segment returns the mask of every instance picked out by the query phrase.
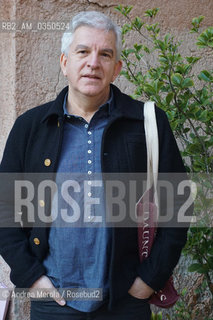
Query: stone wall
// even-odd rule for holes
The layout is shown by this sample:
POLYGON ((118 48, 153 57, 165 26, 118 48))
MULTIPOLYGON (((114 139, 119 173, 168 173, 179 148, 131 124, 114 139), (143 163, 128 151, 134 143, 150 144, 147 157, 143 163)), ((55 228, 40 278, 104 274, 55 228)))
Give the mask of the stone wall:
MULTIPOLYGON (((157 18, 162 28, 165 32, 171 31, 176 35, 178 39, 184 39, 187 44, 183 47, 183 51, 189 55, 192 53, 196 55, 196 49, 193 45, 194 39, 194 35, 189 36, 187 31, 190 27, 192 18, 201 15, 205 16, 203 27, 207 27, 212 23, 213 1, 205 0, 181 0, 177 1, 173 0, 111 0, 107 1, 101 0, 62 0, 39 0, 35 1, 25 0, 12 0, 8 1, 0 0, 0 23, 12 21, 17 23, 16 28, 20 27, 21 22, 32 22, 33 26, 37 26, 34 31, 27 30, 27 24, 25 24, 25 30, 13 32, 9 32, 8 28, 14 28, 14 24, 7 27, 7 31, 0 31, 0 55, 1 59, 0 70, 0 93, 1 101, 0 108, 1 112, 0 121, 0 160, 2 155, 5 143, 9 132, 17 116, 21 114, 28 109, 45 102, 56 97, 57 94, 66 84, 65 80, 62 75, 59 64, 60 48, 60 40, 62 32, 58 31, 56 32, 52 31, 46 32, 38 29, 43 25, 38 25, 38 22, 57 21, 61 22, 70 20, 73 15, 82 10, 98 10, 110 15, 118 24, 122 25, 124 18, 119 13, 114 10, 114 6, 121 3, 135 6, 131 15, 140 15, 146 10, 155 7, 159 7, 160 11, 157 18)), ((15 301, 13 300, 10 307, 9 319, 25 320, 29 319, 29 304, 24 301, 15 301)), ((12 285, 9 280, 9 268, 1 258, 0 263, 0 280, 12 285)), ((122 77, 115 82, 126 92, 130 94, 131 88, 122 77)), ((204 67, 210 63, 211 60, 208 51, 201 61, 200 67, 204 67)))

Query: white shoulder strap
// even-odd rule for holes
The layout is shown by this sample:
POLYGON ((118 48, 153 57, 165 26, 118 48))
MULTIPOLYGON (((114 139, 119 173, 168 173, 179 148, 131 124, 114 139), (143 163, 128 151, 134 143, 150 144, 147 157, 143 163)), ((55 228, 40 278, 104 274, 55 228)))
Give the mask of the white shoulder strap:
POLYGON ((158 134, 156 118, 154 102, 150 101, 144 103, 144 123, 146 140, 147 152, 147 190, 149 190, 154 183, 154 196, 155 204, 158 205, 157 192, 158 167, 159 161, 159 147, 158 134))

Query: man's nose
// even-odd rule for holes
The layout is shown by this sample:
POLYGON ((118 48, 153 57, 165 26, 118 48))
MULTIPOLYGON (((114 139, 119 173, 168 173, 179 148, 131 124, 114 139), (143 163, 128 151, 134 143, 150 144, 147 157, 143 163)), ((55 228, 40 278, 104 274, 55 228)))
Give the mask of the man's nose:
POLYGON ((92 53, 91 53, 89 57, 87 65, 92 69, 94 69, 98 68, 100 64, 99 57, 98 53, 94 53, 96 52, 92 53))

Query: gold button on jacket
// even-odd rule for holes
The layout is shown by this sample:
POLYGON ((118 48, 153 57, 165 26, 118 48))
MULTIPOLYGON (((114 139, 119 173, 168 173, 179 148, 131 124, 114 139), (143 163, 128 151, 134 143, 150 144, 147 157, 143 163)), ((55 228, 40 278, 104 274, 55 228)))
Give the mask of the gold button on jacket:
POLYGON ((45 166, 50 166, 51 164, 51 160, 47 158, 47 160, 46 158, 44 162, 45 166))
POLYGON ((45 205, 45 204, 44 200, 39 200, 39 203, 40 207, 44 207, 45 205))
POLYGON ((33 240, 36 245, 39 245, 40 244, 40 240, 38 238, 34 238, 33 240))

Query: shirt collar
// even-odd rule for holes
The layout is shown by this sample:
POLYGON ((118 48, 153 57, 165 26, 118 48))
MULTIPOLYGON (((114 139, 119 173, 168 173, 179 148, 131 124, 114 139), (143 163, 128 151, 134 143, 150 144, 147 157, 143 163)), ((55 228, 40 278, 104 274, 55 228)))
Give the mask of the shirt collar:
MULTIPOLYGON (((125 117, 125 118, 142 120, 144 119, 143 114, 143 105, 140 101, 134 100, 127 95, 122 93, 115 85, 111 84, 112 100, 110 104, 110 108, 107 109, 110 110, 110 116, 115 117, 125 117)), ((41 119, 41 123, 47 120, 53 119, 57 122, 60 117, 62 119, 64 116, 63 105, 65 96, 68 91, 68 86, 61 91, 54 101, 51 101, 46 104, 47 110, 41 119)))
MULTIPOLYGON (((114 101, 114 97, 112 88, 110 86, 110 96, 106 103, 102 104, 98 109, 99 111, 100 109, 105 107, 107 111, 107 112, 109 116, 112 110, 114 101)), ((68 91, 65 95, 63 103, 63 109, 64 115, 70 115, 67 110, 67 103, 68 91)))

